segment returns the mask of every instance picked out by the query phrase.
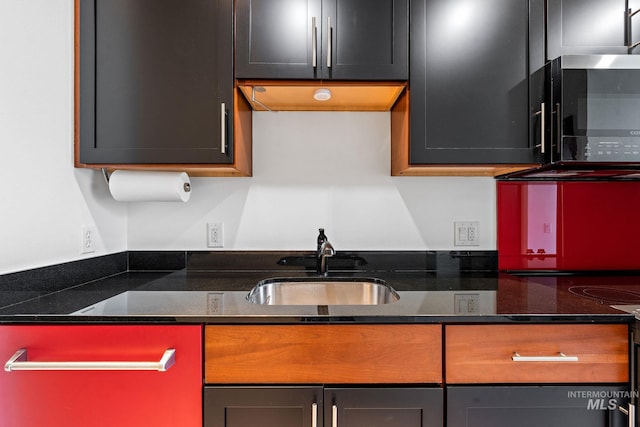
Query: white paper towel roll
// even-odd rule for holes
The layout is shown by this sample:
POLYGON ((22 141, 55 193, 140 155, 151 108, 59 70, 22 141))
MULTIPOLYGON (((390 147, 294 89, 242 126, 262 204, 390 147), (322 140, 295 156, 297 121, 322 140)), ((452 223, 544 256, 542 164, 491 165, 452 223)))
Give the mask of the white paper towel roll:
POLYGON ((109 189, 112 195, 115 200, 124 202, 143 201, 163 201, 188 202, 190 195, 190 183, 189 176, 184 172, 131 171, 123 170, 116 170, 109 176, 109 189))

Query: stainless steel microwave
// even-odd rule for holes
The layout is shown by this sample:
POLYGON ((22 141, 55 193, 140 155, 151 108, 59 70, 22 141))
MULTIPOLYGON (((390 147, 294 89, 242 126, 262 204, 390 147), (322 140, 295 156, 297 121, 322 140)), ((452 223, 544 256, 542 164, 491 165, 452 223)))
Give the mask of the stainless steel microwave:
POLYGON ((549 62, 532 80, 539 82, 541 103, 532 105, 532 130, 535 143, 543 155, 546 164, 560 161, 603 162, 640 162, 640 55, 572 55, 559 57, 549 62))

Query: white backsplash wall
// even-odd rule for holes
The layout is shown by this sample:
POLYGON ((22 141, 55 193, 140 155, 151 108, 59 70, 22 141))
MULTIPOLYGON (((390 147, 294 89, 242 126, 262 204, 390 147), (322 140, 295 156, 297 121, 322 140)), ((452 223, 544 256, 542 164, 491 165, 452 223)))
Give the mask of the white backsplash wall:
POLYGON ((253 117, 253 178, 192 178, 193 193, 188 203, 130 203, 128 211, 128 249, 133 250, 206 250, 206 223, 224 222, 224 250, 314 250, 318 227, 323 227, 337 250, 432 250, 473 249, 494 250, 496 246, 495 215, 495 181, 490 177, 390 177, 390 113, 315 112, 255 112, 253 117), (480 246, 456 248, 453 244, 453 221, 479 221, 480 246))
POLYGON ((126 206, 117 204, 105 192, 106 186, 101 176, 94 171, 73 169, 73 0, 0 0, 0 274, 18 271, 126 250, 126 206), (80 254, 82 225, 94 226, 96 231, 95 253, 80 254))

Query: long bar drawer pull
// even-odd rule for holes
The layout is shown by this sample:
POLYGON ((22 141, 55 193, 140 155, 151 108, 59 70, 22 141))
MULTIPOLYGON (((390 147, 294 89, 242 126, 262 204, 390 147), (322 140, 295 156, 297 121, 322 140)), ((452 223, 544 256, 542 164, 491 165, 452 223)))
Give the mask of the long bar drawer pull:
POLYGON ((156 362, 104 361, 45 362, 27 361, 27 349, 20 349, 5 363, 4 370, 8 372, 21 370, 26 371, 57 370, 73 370, 80 371, 111 370, 158 371, 163 372, 168 370, 175 362, 175 349, 167 349, 163 354, 160 360, 156 362))
POLYGON ((522 356, 518 353, 514 352, 512 356, 512 360, 516 362, 576 362, 579 360, 577 356, 568 356, 561 352, 555 356, 522 356))

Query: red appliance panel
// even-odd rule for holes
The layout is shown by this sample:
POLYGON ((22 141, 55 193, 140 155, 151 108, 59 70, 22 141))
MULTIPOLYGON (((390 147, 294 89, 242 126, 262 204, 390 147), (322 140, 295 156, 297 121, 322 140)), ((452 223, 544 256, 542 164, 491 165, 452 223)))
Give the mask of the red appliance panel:
POLYGON ((640 228, 638 224, 640 217, 640 182, 635 181, 498 181, 497 186, 497 218, 499 270, 542 270, 565 271, 588 270, 640 270, 640 228))

